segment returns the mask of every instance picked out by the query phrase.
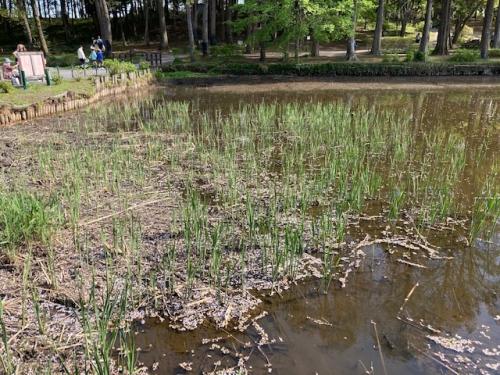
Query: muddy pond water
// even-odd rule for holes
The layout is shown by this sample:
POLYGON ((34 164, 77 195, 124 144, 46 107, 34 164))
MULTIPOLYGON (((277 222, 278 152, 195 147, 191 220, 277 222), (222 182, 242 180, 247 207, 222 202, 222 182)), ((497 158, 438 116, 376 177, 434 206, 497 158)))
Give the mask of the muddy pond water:
MULTIPOLYGON (((372 245, 364 249, 366 257, 343 289, 334 283, 324 294, 319 281, 313 280, 296 285, 283 293, 271 296, 261 295, 262 302, 255 314, 265 313, 256 326, 252 326, 245 332, 226 331, 207 325, 193 331, 181 332, 170 329, 168 321, 148 320, 136 326, 135 345, 140 348, 139 361, 155 373, 162 374, 184 373, 187 367, 194 373, 214 371, 238 365, 239 356, 248 357, 249 372, 257 374, 420 374, 465 373, 500 374, 500 234, 498 227, 489 240, 475 240, 471 245, 444 232, 429 233, 429 241, 440 248, 447 259, 420 259, 418 267, 396 262, 396 254, 383 244, 372 245), (261 338, 260 327, 268 334, 270 343, 260 346, 256 344, 261 338)), ((472 202, 488 173, 498 165, 500 126, 500 93, 499 89, 345 91, 339 90, 301 91, 299 84, 290 91, 263 91, 242 93, 231 92, 230 88, 212 93, 210 88, 170 87, 154 95, 176 101, 196 102, 201 109, 226 113, 243 104, 266 102, 339 102, 381 110, 389 109, 406 114, 410 118, 413 135, 423 140, 437 130, 465 137, 467 166, 457 193, 465 202, 472 202), (480 164, 474 163, 474 154, 481 145, 485 147, 486 156, 480 164)), ((367 234, 383 230, 375 220, 362 223, 348 232, 349 240, 360 241, 367 234)))

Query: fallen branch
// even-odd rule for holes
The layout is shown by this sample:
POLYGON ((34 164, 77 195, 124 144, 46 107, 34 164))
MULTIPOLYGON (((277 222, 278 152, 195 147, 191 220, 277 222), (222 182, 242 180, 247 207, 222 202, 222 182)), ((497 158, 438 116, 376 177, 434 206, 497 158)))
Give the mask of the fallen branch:
POLYGON ((427 267, 423 265, 411 262, 401 259, 397 259, 397 262, 407 265, 412 266, 417 268, 426 269, 427 269, 427 267))
POLYGON ((113 217, 118 216, 126 212, 158 203, 165 200, 166 198, 165 196, 164 198, 146 201, 130 206, 125 209, 91 220, 86 222, 82 222, 78 224, 81 226, 86 226, 97 223, 102 221, 113 217))

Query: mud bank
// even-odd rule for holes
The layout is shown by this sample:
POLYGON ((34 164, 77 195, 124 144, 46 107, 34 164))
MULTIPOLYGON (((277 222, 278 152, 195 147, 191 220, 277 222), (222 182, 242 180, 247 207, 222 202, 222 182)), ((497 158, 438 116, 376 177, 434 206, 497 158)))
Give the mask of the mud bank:
POLYGON ((261 76, 228 76, 198 77, 171 79, 163 79, 164 83, 176 86, 186 86, 199 88, 210 92, 249 93, 276 91, 280 92, 301 91, 340 90, 356 91, 377 90, 434 91, 451 89, 455 90, 484 89, 498 89, 500 85, 500 77, 378 77, 327 77, 317 77, 261 76))

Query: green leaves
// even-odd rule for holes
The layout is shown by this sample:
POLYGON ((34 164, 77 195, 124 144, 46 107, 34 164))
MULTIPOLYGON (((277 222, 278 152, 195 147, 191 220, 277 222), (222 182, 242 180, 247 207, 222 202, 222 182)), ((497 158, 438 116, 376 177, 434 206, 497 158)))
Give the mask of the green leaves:
POLYGON ((290 42, 304 39, 308 36, 313 36, 316 40, 326 42, 341 39, 346 37, 351 27, 352 0, 281 0, 277 1, 261 0, 248 0, 243 4, 235 7, 241 17, 233 23, 235 30, 243 31, 249 28, 253 30, 246 41, 254 45, 261 43, 271 43, 276 46, 287 49, 290 42))

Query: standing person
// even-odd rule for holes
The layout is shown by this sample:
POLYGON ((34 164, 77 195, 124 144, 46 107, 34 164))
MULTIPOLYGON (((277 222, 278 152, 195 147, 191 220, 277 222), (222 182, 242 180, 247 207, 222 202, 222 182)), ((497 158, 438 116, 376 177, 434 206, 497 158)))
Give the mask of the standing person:
POLYGON ((89 57, 91 62, 93 66, 96 66, 97 56, 97 54, 94 46, 91 46, 91 52, 89 57))
POLYGON ((26 47, 22 44, 18 44, 16 47, 16 49, 13 53, 13 54, 15 57, 16 64, 18 62, 18 58, 19 52, 25 52, 27 51, 26 47))
POLYGON ((104 48, 104 43, 100 36, 98 36, 96 42, 97 47, 102 51, 104 48))
POLYGON ((104 49, 105 54, 105 58, 107 58, 111 57, 112 50, 112 46, 110 41, 107 38, 106 40, 105 38, 104 43, 105 51, 104 49))
POLYGON ((84 67, 86 61, 86 57, 84 52, 83 47, 81 44, 77 51, 78 58, 81 66, 84 67))
POLYGON ((103 65, 104 56, 102 50, 98 48, 97 47, 96 53, 96 57, 97 67, 102 67, 103 65))

